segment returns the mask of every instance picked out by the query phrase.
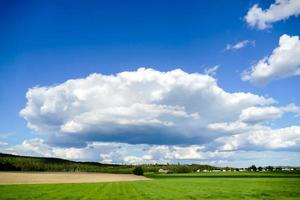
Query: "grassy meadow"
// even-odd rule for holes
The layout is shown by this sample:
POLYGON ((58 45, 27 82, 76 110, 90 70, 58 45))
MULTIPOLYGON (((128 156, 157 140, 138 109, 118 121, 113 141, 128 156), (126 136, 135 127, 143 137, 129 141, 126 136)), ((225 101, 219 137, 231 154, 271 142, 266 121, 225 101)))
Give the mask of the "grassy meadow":
POLYGON ((168 174, 158 173, 145 173, 145 176, 151 178, 159 179, 168 178, 168 179, 173 178, 264 178, 262 177, 268 178, 266 177, 275 178, 299 178, 300 180, 300 172, 296 171, 292 172, 293 171, 287 171, 267 172, 257 172, 245 171, 243 172, 209 172, 203 173, 205 172, 197 173, 172 173, 168 174))
POLYGON ((21 185, 0 185, 0 199, 21 200, 37 199, 41 200, 45 200, 62 199, 60 200, 75 199, 77 200, 82 199, 105 199, 109 200, 114 199, 123 199, 127 200, 138 199, 151 199, 155 200, 166 199, 300 199, 300 179, 297 173, 271 173, 269 177, 257 172, 247 172, 244 177, 237 175, 242 173, 230 173, 226 176, 221 176, 217 173, 210 173, 209 177, 205 176, 204 173, 190 174, 169 174, 165 175, 149 174, 145 175, 154 179, 147 181, 123 182, 99 183, 56 184, 43 184, 21 185))

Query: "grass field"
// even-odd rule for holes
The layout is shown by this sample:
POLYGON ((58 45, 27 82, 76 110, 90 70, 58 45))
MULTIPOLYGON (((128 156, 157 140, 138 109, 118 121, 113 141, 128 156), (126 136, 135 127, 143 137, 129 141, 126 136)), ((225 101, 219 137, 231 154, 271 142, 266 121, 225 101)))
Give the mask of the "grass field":
POLYGON ((204 177, 209 178, 213 178, 217 177, 222 178, 252 178, 271 177, 275 178, 286 177, 292 177, 296 178, 296 177, 300 178, 300 172, 295 171, 295 172, 288 171, 274 172, 250 172, 247 171, 243 172, 217 172, 197 173, 173 173, 169 174, 151 173, 147 173, 144 175, 150 178, 202 178, 204 177))
POLYGON ((272 173, 273 177, 258 177, 261 173, 252 173, 252 178, 248 177, 239 177, 235 175, 228 174, 228 177, 220 177, 216 173, 214 177, 207 177, 197 174, 185 174, 184 176, 176 174, 166 175, 162 175, 148 174, 148 176, 157 177, 152 180, 147 181, 125 182, 99 183, 56 184, 22 185, 0 185, 0 199, 21 200, 37 199, 42 200, 65 199, 63 200, 72 199, 108 199, 129 199, 190 199, 300 199, 300 177, 296 174, 292 175, 284 173, 272 173))

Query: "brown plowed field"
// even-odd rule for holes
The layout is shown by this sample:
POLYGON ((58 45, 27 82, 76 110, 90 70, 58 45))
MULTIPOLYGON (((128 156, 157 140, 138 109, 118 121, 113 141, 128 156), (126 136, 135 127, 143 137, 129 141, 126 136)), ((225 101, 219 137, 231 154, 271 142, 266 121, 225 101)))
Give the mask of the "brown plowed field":
POLYGON ((0 172, 0 184, 29 184, 52 183, 80 183, 103 182, 111 182, 126 181, 149 180, 143 176, 138 176, 130 174, 117 174, 95 173, 76 173, 54 172, 0 172))

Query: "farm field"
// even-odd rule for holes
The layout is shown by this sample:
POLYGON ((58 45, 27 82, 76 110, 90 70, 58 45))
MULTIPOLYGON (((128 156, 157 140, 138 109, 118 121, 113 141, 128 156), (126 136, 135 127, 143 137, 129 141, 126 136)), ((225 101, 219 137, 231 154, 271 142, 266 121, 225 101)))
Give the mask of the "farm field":
POLYGON ((98 173, 75 173, 53 172, 0 172, 0 184, 27 184, 50 183, 81 183, 104 182, 127 181, 148 180, 143 176, 138 176, 131 174, 120 174, 98 173))
MULTIPOLYGON (((218 177, 217 175, 213 178, 204 176, 198 177, 194 174, 185 174, 185 177, 181 176, 173 177, 177 174, 167 175, 163 175, 165 178, 153 178, 153 180, 126 182, 92 183, 56 184, 40 184, 18 185, 0 185, 0 199, 20 200, 25 199, 38 199, 42 200, 63 199, 123 199, 183 199, 300 199, 300 178, 292 175, 285 176, 263 177, 256 177, 260 173, 253 173, 254 177, 218 177)), ((147 176, 154 177, 153 173, 147 176)))

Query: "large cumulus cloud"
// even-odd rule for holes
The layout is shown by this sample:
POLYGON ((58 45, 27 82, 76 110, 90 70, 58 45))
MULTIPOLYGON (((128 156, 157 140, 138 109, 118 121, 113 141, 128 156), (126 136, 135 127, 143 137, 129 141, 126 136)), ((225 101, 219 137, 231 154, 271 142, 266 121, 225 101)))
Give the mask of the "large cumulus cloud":
POLYGON ((196 73, 187 73, 179 69, 166 72, 162 72, 152 69, 141 68, 136 71, 118 73, 114 75, 92 74, 85 78, 70 80, 60 84, 46 87, 36 87, 29 89, 26 95, 27 101, 26 107, 19 114, 28 122, 28 127, 37 132, 48 134, 54 143, 67 143, 73 140, 80 144, 89 141, 108 141, 132 143, 161 144, 197 144, 206 143, 221 136, 219 132, 210 130, 207 126, 212 123, 228 122, 236 120, 244 109, 255 106, 266 106, 276 102, 272 99, 250 93, 239 92, 231 93, 225 91, 218 86, 216 79, 208 75, 196 73))

